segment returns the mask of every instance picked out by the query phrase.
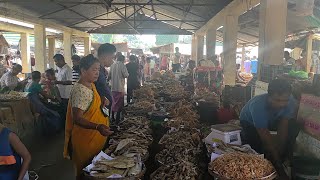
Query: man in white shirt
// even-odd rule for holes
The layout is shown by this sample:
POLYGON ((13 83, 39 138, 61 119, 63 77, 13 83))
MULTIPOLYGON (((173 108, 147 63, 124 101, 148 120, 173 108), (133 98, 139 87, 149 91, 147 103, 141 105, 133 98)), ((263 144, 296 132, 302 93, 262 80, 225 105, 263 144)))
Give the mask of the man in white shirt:
POLYGON ((0 85, 1 89, 13 90, 17 88, 19 83, 19 77, 18 79, 17 75, 22 72, 22 66, 18 64, 17 64, 13 66, 12 70, 9 71, 3 75, 0 79, 0 85))
POLYGON ((119 123, 120 119, 120 115, 124 105, 124 101, 125 87, 124 89, 125 83, 125 78, 128 78, 129 74, 125 65, 124 64, 125 56, 121 55, 117 57, 117 61, 112 64, 110 70, 109 77, 111 80, 111 87, 113 103, 112 104, 112 115, 113 121, 115 118, 116 123, 119 123), (114 116, 115 112, 116 114, 116 119, 114 116))
POLYGON ((68 99, 69 99, 72 87, 72 70, 65 62, 64 56, 60 54, 56 54, 53 58, 57 67, 56 82, 57 86, 59 90, 62 101, 62 105, 66 106, 68 103, 68 99))

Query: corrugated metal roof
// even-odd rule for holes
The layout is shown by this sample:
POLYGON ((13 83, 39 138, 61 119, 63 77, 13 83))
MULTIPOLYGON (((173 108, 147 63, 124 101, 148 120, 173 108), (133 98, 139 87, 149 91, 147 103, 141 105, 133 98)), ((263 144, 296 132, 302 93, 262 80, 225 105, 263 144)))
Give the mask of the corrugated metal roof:
POLYGON ((126 34, 191 34, 201 27, 224 7, 233 0, 177 0, 173 1, 169 0, 113 0, 110 8, 105 5, 110 0, 30 0, 26 1, 20 0, 7 0, 6 3, 13 4, 21 8, 26 9, 34 15, 40 18, 59 23, 69 27, 84 31, 99 33, 126 34), (164 28, 169 30, 164 31, 164 28))

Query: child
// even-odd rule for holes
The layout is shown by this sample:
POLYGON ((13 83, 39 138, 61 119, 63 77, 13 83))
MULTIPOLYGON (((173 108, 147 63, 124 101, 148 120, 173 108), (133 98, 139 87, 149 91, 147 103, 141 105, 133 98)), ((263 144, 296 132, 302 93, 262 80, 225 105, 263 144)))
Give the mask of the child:
POLYGON ((41 73, 38 71, 33 71, 31 75, 32 81, 27 84, 25 88, 25 91, 30 93, 31 94, 40 94, 43 98, 48 99, 55 99, 55 97, 53 96, 49 96, 51 95, 46 94, 45 90, 44 92, 43 90, 40 83, 41 77, 41 73))
POLYGON ((40 84, 44 85, 43 86, 44 91, 50 96, 55 97, 55 100, 59 102, 61 102, 61 99, 59 91, 56 85, 55 84, 56 79, 55 75, 55 71, 53 69, 49 69, 45 71, 45 76, 46 80, 40 84))
POLYGON ((5 127, 0 123, 0 175, 0 179, 7 180, 23 180, 23 179, 27 172, 29 165, 31 161, 31 156, 29 152, 25 146, 20 140, 18 136, 10 131, 9 129, 5 127), (23 160, 22 164, 21 162, 21 157, 23 160))

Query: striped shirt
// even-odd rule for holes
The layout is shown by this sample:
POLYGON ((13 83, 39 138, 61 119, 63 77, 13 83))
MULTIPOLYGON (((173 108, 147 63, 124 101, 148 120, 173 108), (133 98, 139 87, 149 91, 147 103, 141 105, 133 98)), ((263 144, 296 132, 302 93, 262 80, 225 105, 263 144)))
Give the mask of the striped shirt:
POLYGON ((80 78, 80 73, 78 68, 80 67, 73 67, 72 72, 72 84, 74 85, 76 81, 77 83, 80 78))
POLYGON ((115 63, 111 65, 109 76, 109 77, 111 80, 111 91, 116 92, 125 92, 124 85, 125 87, 125 78, 128 78, 129 75, 126 67, 123 62, 116 61, 115 63))

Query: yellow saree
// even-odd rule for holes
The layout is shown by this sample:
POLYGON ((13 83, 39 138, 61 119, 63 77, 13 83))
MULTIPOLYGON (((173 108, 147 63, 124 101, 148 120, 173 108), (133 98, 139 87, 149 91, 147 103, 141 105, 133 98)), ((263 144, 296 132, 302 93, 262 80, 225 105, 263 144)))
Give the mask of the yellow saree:
MULTIPOLYGON (((70 159, 70 156, 75 165, 77 177, 81 174, 82 169, 89 164, 93 157, 99 153, 103 148, 107 137, 102 136, 97 130, 85 129, 73 123, 72 114, 72 106, 70 100, 69 102, 67 112, 66 121, 65 134, 64 153, 64 157, 70 159), (70 147, 72 147, 72 152, 70 152, 70 147)), ((93 123, 100 124, 104 124, 109 126, 109 119, 104 116, 100 108, 101 104, 101 100, 99 95, 94 84, 92 84, 93 95, 93 99, 91 104, 87 111, 83 113, 83 118, 93 123)))

